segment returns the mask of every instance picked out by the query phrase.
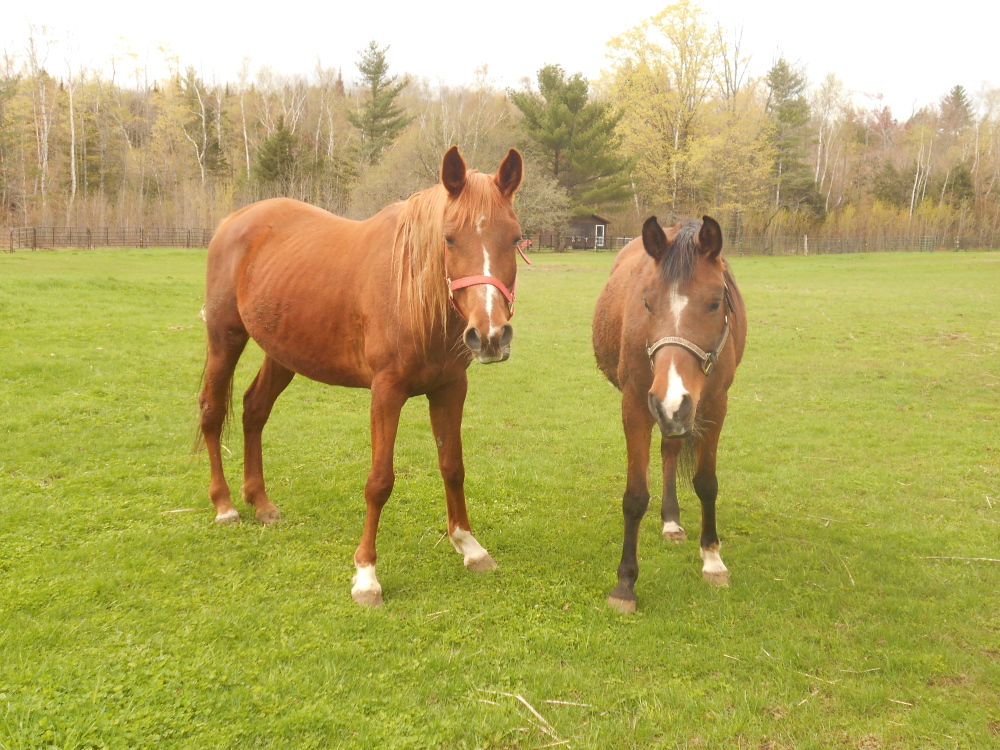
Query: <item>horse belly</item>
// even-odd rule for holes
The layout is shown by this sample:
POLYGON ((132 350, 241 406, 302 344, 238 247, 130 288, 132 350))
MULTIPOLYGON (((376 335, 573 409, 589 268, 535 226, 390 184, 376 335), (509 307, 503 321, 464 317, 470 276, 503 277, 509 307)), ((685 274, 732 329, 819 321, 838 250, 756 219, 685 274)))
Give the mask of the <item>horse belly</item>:
POLYGON ((358 387, 369 387, 373 375, 365 357, 364 320, 358 306, 353 275, 329 268, 319 268, 310 263, 296 263, 293 258, 260 260, 246 273, 239 297, 240 315, 250 335, 268 355, 293 371, 311 379, 330 384, 358 387))

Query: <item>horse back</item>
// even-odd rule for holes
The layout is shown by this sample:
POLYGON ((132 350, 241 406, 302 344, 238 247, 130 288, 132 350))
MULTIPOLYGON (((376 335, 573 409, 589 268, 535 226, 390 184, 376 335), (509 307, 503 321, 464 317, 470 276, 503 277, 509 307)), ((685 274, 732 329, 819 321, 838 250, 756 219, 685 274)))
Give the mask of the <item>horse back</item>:
MULTIPOLYGON (((368 387, 372 373, 366 350, 366 333, 373 317, 383 317, 396 306, 383 304, 391 281, 391 251, 396 207, 391 207, 362 223, 344 219, 314 206, 289 199, 272 199, 247 206, 223 221, 209 247, 206 298, 206 320, 210 328, 215 324, 232 325, 235 319, 266 353, 291 370, 321 382, 368 387)), ((378 320, 381 331, 386 321, 378 320)))

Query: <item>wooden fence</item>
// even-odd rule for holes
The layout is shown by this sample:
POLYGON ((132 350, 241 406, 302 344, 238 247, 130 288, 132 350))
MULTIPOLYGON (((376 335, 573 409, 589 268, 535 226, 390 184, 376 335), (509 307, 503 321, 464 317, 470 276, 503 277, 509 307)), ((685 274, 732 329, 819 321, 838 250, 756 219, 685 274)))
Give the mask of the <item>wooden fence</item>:
MULTIPOLYGON (((725 234, 725 253, 732 255, 800 255, 838 253, 1000 249, 1000 235, 940 236, 907 236, 848 238, 800 236, 757 236, 725 234)), ((6 251, 66 248, 127 247, 178 247, 207 248, 214 230, 193 228, 131 227, 110 228, 62 227, 17 227, 0 229, 0 248, 6 251)), ((565 236, 564 248, 617 251, 634 238, 609 236, 603 239, 603 246, 595 246, 598 240, 593 237, 565 236)), ((525 236, 531 243, 529 250, 551 249, 557 245, 558 235, 553 232, 525 236)))
POLYGON ((7 229, 0 228, 0 247, 9 252, 25 249, 88 248, 103 247, 207 247, 214 230, 189 228, 104 227, 100 228, 78 227, 16 227, 7 229))
MULTIPOLYGON (((735 236, 724 233, 724 253, 731 255, 795 255, 909 251, 944 251, 1000 249, 1000 235, 942 236, 902 236, 849 238, 801 236, 735 236)), ((565 249, 583 249, 601 251, 617 251, 634 238, 609 236, 603 239, 603 246, 595 246, 597 240, 593 237, 577 237, 565 236, 564 244, 565 249)), ((530 250, 552 249, 557 245, 558 234, 544 233, 524 236, 531 241, 530 250)))

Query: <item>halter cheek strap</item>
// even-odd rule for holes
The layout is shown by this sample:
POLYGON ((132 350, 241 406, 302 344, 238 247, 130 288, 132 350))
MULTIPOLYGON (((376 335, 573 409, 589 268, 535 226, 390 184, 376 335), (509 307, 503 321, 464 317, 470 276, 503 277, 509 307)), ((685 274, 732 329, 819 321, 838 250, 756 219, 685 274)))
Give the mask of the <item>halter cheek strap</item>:
MULTIPOLYGON (((503 282, 493 276, 477 275, 464 277, 452 280, 448 271, 447 255, 447 245, 445 251, 445 278, 448 288, 449 301, 454 309, 464 318, 467 318, 455 302, 454 292, 460 289, 478 285, 491 285, 498 289, 507 301, 509 312, 508 318, 512 318, 514 313, 514 307, 516 280, 509 290, 503 282)), ((519 242, 516 247, 520 255, 529 266, 532 262, 526 257, 519 242)))

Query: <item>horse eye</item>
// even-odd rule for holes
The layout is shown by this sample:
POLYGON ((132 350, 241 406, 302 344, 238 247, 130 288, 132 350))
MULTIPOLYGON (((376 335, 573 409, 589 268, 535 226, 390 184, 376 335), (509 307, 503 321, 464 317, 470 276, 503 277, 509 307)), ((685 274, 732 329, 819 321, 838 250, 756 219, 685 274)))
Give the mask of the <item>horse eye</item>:
POLYGON ((445 236, 445 240, 446 244, 453 246, 454 246, 455 242, 453 238, 445 236))
POLYGON ((651 313, 653 312, 652 308, 646 299, 644 297, 643 302, 645 307, 648 312, 651 313))
POLYGON ((716 302, 711 303, 708 309, 711 312, 718 310, 721 304, 719 301, 714 301, 716 302))

